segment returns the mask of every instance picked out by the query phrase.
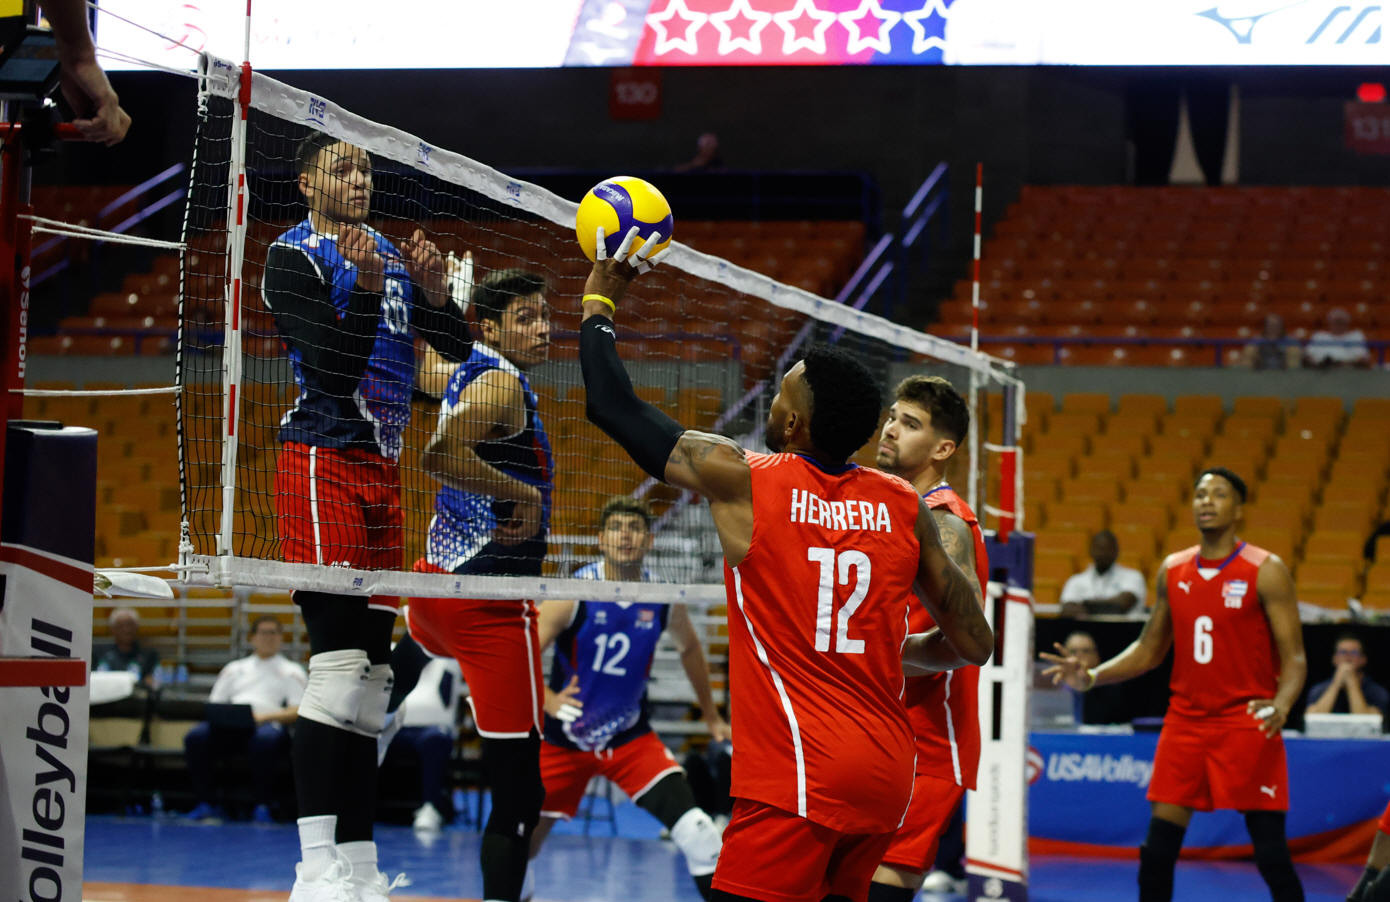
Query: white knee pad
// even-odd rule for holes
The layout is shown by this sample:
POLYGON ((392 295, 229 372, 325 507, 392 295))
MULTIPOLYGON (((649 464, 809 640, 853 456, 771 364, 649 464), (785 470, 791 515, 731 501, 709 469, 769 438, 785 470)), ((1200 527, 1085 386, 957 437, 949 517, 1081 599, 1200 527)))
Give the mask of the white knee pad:
POLYGON ((307 685, 298 710, 299 716, 333 727, 365 735, 375 736, 375 732, 367 732, 358 726, 359 711, 368 688, 370 666, 366 652, 358 648, 319 653, 310 657, 307 685))
POLYGON ((366 685, 366 689, 362 696, 355 725, 361 730, 366 731, 375 736, 381 732, 385 724, 388 706, 394 683, 393 671, 390 664, 370 665, 366 685))
POLYGON ((721 833, 710 817, 702 809, 695 807, 685 812, 670 829, 671 837, 685 857, 690 874, 697 877, 712 874, 715 870, 722 843, 721 833))

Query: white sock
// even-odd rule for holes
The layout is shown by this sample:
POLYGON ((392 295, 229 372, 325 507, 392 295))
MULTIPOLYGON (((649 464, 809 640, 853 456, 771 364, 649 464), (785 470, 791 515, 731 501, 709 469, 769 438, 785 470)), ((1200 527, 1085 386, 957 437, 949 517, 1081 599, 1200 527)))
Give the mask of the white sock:
POLYGON ((534 897, 534 873, 528 863, 528 866, 520 895, 521 902, 528 902, 534 897))
POLYGON ((370 880, 377 872, 377 848, 374 841, 354 841, 337 844, 337 850, 350 864, 354 878, 361 880, 370 880))
POLYGON ((301 847, 301 876, 307 880, 314 880, 325 871, 334 859, 334 842, 337 815, 320 815, 322 816, 301 817, 297 821, 301 847))

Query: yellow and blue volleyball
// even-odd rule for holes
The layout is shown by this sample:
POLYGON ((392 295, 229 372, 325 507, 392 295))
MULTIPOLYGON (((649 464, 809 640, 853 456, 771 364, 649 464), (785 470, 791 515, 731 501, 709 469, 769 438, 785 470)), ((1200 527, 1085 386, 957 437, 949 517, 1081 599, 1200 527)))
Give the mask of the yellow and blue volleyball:
POLYGON ((635 224, 639 229, 639 237, 633 242, 632 253, 642 248, 655 231, 659 245, 649 253, 654 254, 669 245, 673 232, 673 218, 669 203, 657 188, 645 180, 629 176, 618 176, 603 181, 587 192, 579 205, 576 220, 576 234, 584 254, 591 261, 596 260, 596 231, 599 226, 604 229, 606 253, 610 257, 616 253, 626 234, 635 224))

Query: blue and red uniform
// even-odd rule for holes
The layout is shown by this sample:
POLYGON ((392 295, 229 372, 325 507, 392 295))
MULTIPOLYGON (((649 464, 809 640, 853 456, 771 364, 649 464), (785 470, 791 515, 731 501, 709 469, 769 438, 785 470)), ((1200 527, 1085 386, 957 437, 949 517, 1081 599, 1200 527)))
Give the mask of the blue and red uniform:
MULTIPOLYGON (((473 448, 480 458, 512 478, 536 487, 542 496, 541 524, 535 535, 515 544, 503 544, 492 539, 497 525, 511 515, 512 502, 500 502, 491 496, 443 486, 436 496, 425 558, 415 564, 416 571, 476 575, 539 576, 547 550, 547 538, 553 487, 553 459, 548 439, 538 412, 538 400, 524 373, 494 349, 477 342, 468 358, 452 373, 442 401, 441 418, 451 415, 467 387, 486 372, 500 370, 518 378, 523 391, 526 416, 522 428, 511 436, 479 442, 473 448)), ((521 738, 542 727, 543 692, 536 606, 533 601, 442 598, 413 598, 408 616, 412 637, 431 653, 457 658, 470 688, 470 701, 479 733, 488 738, 521 738)))
MULTIPOLYGON (((268 252, 262 291, 289 355, 298 393, 292 408, 282 417, 276 491, 282 557, 287 561, 372 569, 399 569, 402 545, 398 463, 416 371, 413 338, 418 333, 447 358, 462 359, 471 349, 466 323, 453 305, 438 309, 419 303, 424 295, 411 280, 395 247, 381 234, 369 229, 383 260, 384 289, 373 293, 357 286, 357 268, 338 251, 336 235, 318 233, 308 218, 280 235, 268 252)), ((395 609, 396 598, 376 597, 372 605, 395 609)))
MULTIPOLYGON (((578 601, 571 621, 557 638, 549 686, 558 693, 576 676, 583 714, 570 724, 546 715, 541 760, 542 775, 546 788, 545 815, 566 818, 574 816, 590 779, 598 773, 613 781, 634 801, 668 774, 682 770, 649 725, 646 687, 658 642, 668 623, 669 605, 662 604, 578 601)), ((597 561, 579 569, 573 577, 600 581, 605 578, 604 564, 597 561)), ((644 571, 644 582, 652 577, 644 571)))

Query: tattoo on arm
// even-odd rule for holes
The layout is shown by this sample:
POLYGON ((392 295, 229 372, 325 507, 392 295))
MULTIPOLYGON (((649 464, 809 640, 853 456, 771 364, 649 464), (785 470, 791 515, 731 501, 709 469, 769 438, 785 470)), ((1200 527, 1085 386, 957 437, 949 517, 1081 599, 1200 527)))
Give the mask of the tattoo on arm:
POLYGON ((983 594, 975 569, 974 536, 968 524, 958 516, 942 509, 933 509, 932 513, 937 525, 942 547, 946 553, 959 567, 978 596, 983 594))

